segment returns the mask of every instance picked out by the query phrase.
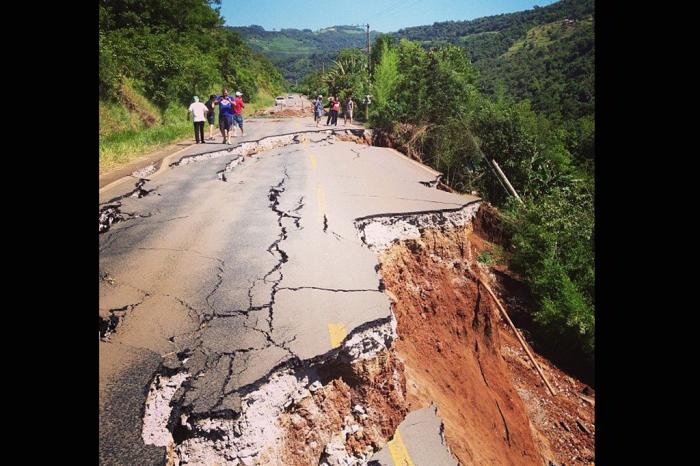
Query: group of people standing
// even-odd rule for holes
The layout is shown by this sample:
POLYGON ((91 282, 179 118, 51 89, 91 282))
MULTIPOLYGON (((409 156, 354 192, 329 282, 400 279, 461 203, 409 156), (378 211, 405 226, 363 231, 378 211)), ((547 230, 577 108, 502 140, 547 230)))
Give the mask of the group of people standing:
MULTIPOLYGON (((328 107, 328 117, 326 122, 326 126, 332 125, 337 126, 337 121, 339 113, 341 109, 341 103, 340 99, 333 96, 328 98, 328 104, 324 106, 323 103, 323 96, 319 94, 314 102, 314 117, 317 128, 319 126, 323 111, 323 108, 328 107)), ((342 111, 344 118, 344 123, 346 126, 349 118, 351 125, 353 122, 354 101, 352 100, 352 96, 348 96, 342 106, 343 107, 342 111)))
POLYGON ((222 144, 231 144, 230 139, 231 135, 236 138, 235 129, 237 125, 240 129, 241 136, 244 136, 242 111, 245 106, 240 91, 235 93, 235 98, 230 98, 228 91, 225 87, 222 91, 222 95, 218 96, 212 94, 206 103, 199 102, 198 96, 193 96, 193 102, 188 109, 188 119, 191 112, 193 117, 195 136, 196 143, 205 143, 204 136, 204 124, 206 120, 209 124, 209 141, 214 139, 213 133, 215 121, 214 107, 219 105, 219 126, 223 139, 222 144))
MULTIPOLYGON (((245 106, 241 91, 235 92, 235 99, 228 95, 228 90, 224 88, 221 96, 211 95, 208 101, 201 103, 198 96, 193 96, 193 103, 189 106, 187 116, 189 121, 190 112, 193 116, 195 139, 196 143, 205 143, 204 132, 204 125, 205 121, 209 123, 209 141, 214 139, 213 134, 215 123, 214 107, 219 106, 219 127, 223 139, 222 144, 231 144, 230 137, 236 137, 235 132, 236 125, 240 128, 240 135, 244 137, 242 111, 245 106)), ((323 96, 319 94, 314 102, 314 117, 317 127, 319 127, 324 108, 328 107, 328 115, 326 126, 332 125, 337 126, 338 117, 341 111, 341 99, 333 96, 329 97, 327 105, 323 105, 323 96)), ((342 113, 344 117, 344 123, 346 126, 349 119, 353 125, 353 113, 355 104, 350 94, 342 104, 342 113)))

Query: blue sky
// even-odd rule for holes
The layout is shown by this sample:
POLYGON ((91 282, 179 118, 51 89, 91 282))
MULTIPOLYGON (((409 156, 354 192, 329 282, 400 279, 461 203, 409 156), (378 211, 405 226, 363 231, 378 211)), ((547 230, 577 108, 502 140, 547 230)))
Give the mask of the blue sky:
POLYGON ((247 26, 255 23, 268 30, 285 28, 310 29, 315 30, 333 25, 362 24, 369 22, 371 29, 383 32, 392 32, 405 27, 431 24, 438 21, 474 19, 480 17, 530 9, 535 5, 544 6, 554 3, 555 0, 528 1, 524 0, 347 0, 343 1, 329 0, 222 0, 221 13, 228 26, 247 26))

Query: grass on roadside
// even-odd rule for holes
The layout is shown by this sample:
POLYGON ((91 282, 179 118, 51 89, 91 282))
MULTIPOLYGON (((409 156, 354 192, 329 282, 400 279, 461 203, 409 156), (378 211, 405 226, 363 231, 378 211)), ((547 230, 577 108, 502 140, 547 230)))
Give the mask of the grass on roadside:
POLYGON ((119 167, 128 163, 147 153, 158 149, 176 141, 183 139, 193 134, 192 123, 185 121, 181 123, 136 130, 131 129, 111 134, 100 138, 99 151, 99 168, 100 174, 119 167))
POLYGON ((245 117, 252 117, 254 113, 261 109, 274 106, 275 104, 275 97, 269 91, 261 89, 254 100, 246 103, 246 106, 243 113, 245 117))
MULTIPOLYGON (((193 129, 191 121, 185 121, 186 107, 173 104, 160 114, 151 109, 152 105, 126 85, 122 90, 122 94, 129 97, 122 98, 130 104, 118 103, 100 103, 99 174, 116 169, 148 153, 180 140, 193 137, 193 129), (144 122, 144 115, 149 118, 144 122), (151 118, 151 113, 156 116, 151 118)), ((274 106, 275 98, 270 91, 261 89, 252 102, 245 103, 244 116, 249 117, 260 109, 274 106)), ((208 125, 204 132, 208 134, 208 125)), ((218 124, 218 110, 216 119, 218 124)))

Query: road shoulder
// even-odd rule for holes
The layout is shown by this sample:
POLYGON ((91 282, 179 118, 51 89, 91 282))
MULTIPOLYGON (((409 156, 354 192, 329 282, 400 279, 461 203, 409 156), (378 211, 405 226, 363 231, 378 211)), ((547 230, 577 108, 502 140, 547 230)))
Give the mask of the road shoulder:
POLYGON ((159 170, 162 165, 163 160, 174 155, 181 153, 195 144, 192 140, 186 139, 166 146, 156 151, 148 153, 121 167, 99 175, 99 188, 100 192, 129 178, 132 173, 152 165, 154 166, 156 171, 159 170))

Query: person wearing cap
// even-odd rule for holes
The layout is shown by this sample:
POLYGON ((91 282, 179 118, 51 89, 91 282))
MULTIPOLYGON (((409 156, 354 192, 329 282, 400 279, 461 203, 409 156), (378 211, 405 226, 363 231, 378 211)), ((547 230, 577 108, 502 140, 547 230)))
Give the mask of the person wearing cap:
POLYGON ((240 127, 241 136, 244 136, 242 110, 245 106, 242 97, 242 93, 239 91, 237 91, 233 106, 234 113, 233 117, 234 121, 234 131, 236 123, 240 127))
POLYGON ((228 95, 228 91, 225 87, 222 91, 222 96, 217 97, 213 105, 219 105, 219 126, 223 139, 222 144, 230 144, 230 130, 233 125, 233 99, 228 95))
POLYGON ((187 115, 188 121, 190 113, 192 113, 193 117, 195 136, 196 143, 205 143, 204 136, 204 124, 206 120, 206 115, 208 111, 206 106, 200 102, 198 96, 193 96, 193 103, 189 106, 187 115))
POLYGON ((319 124, 321 119, 323 108, 323 103, 322 98, 323 96, 319 94, 313 104, 314 108, 314 119, 316 123, 316 127, 319 127, 319 124))

